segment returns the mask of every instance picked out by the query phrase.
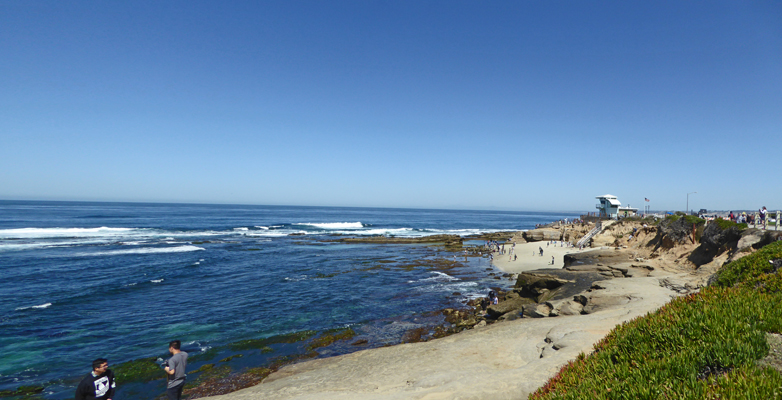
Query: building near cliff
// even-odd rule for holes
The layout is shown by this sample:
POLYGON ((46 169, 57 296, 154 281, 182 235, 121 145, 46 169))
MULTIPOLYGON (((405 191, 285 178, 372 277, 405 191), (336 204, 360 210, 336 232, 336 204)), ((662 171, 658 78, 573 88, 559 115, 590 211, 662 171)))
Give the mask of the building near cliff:
POLYGON ((622 218, 625 217, 636 216, 637 214, 638 208, 632 208, 628 203, 628 206, 624 207, 619 206, 618 211, 618 217, 622 218))
POLYGON ((598 212, 598 217, 617 219, 619 215, 619 210, 621 203, 617 199, 617 197, 609 194, 604 195, 595 197, 601 202, 596 205, 598 212))

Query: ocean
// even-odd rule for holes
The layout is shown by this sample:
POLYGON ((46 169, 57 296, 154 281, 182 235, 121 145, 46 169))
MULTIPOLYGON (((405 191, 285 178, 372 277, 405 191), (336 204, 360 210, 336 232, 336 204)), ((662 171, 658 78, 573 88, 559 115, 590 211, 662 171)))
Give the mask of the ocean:
MULTIPOLYGON (((440 234, 470 235, 500 231, 532 229, 538 224, 579 216, 575 213, 225 205, 4 201, 0 201, 0 394, 12 392, 25 385, 45 388, 38 396, 48 399, 72 398, 77 382, 90 371, 93 358, 109 358, 110 368, 132 360, 167 357, 168 342, 178 338, 192 358, 187 370, 193 371, 206 364, 216 364, 233 374, 303 352, 307 341, 267 340, 260 350, 240 345, 309 331, 318 333, 351 328, 356 337, 317 349, 319 358, 401 342, 406 331, 443 322, 436 310, 463 306, 467 300, 485 295, 490 287, 508 287, 510 280, 498 280, 487 257, 467 257, 443 247, 420 244, 339 243, 340 238, 374 235, 417 237, 440 234), (453 263, 452 268, 437 268, 444 259, 453 263)), ((164 381, 120 384, 115 399, 151 399, 164 391, 164 381)), ((478 239, 466 244, 482 244, 478 239)))

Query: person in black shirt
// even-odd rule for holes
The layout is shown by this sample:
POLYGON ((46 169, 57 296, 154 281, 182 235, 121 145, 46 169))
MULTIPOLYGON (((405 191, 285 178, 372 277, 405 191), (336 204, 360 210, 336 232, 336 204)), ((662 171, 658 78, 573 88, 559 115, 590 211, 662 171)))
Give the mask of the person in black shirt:
POLYGON ((108 369, 108 363, 107 359, 100 358, 93 361, 92 365, 93 371, 82 379, 77 388, 75 395, 75 400, 111 400, 114 396, 116 386, 113 372, 108 369))

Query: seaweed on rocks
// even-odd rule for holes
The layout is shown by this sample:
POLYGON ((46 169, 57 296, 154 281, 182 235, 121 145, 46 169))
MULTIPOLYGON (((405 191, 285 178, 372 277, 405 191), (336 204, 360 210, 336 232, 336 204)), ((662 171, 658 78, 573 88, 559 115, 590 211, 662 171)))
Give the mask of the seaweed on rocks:
POLYGON ((308 350, 315 350, 315 349, 328 346, 337 341, 346 340, 353 338, 356 334, 354 330, 350 328, 343 328, 341 329, 335 329, 327 331, 323 333, 318 337, 313 340, 307 347, 308 350))
POLYGON ((122 384, 130 382, 148 382, 165 378, 165 373, 160 366, 156 362, 156 358, 144 358, 142 359, 137 359, 121 363, 116 365, 112 368, 116 378, 117 384, 122 384))
MULTIPOLYGON (((4 390, 0 391, 0 397, 23 397, 32 400, 34 395, 40 394, 45 390, 44 386, 32 385, 24 385, 19 387, 15 390, 4 390)), ((40 398, 36 396, 35 399, 40 398)))
POLYGON ((287 343, 289 344, 303 341, 309 339, 318 332, 310 330, 306 330, 283 335, 278 335, 262 339, 250 339, 237 342, 231 344, 230 348, 236 351, 256 349, 263 349, 272 344, 278 344, 287 343))

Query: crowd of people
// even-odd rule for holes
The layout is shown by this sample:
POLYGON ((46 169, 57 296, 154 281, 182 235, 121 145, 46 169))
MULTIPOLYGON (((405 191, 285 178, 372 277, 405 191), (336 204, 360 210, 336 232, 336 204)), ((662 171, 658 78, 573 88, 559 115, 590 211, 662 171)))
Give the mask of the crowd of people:
POLYGON ((745 212, 733 214, 733 210, 729 212, 728 217, 731 221, 738 223, 745 223, 751 225, 760 226, 764 229, 766 229, 768 220, 768 211, 764 205, 757 213, 753 214, 752 213, 748 214, 745 212))

